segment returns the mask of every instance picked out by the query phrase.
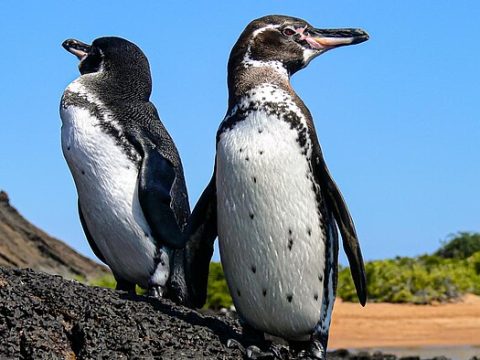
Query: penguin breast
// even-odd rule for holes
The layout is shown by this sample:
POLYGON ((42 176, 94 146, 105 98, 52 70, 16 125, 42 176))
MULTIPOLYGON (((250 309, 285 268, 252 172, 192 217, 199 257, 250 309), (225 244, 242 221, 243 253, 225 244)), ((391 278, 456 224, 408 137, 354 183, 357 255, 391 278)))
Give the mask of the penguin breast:
MULTIPOLYGON (((309 157, 311 153, 310 141, 299 142, 299 129, 278 116, 267 111, 250 111, 244 119, 222 133, 217 144, 217 170, 216 177, 218 206, 218 229, 221 258, 226 278, 237 310, 242 317, 256 329, 291 340, 307 340, 320 318, 322 300, 325 263, 326 236, 317 199, 318 186, 314 183, 309 157)), ((302 126, 307 127, 303 118, 302 126)))
POLYGON ((67 105, 62 104, 61 110, 62 126, 61 136, 63 153, 70 169, 77 189, 80 204, 88 230, 107 263, 115 274, 128 281, 147 287, 149 278, 154 269, 154 260, 156 249, 151 232, 140 205, 137 192, 138 166, 111 135, 102 128, 102 121, 111 120, 112 115, 105 111, 101 120, 90 109, 83 106, 67 105))

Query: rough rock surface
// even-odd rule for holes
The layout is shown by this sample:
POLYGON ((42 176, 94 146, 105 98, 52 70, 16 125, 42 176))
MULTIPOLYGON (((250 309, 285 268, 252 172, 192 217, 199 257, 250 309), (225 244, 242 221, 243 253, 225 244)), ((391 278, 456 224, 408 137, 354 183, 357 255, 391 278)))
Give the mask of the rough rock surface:
MULTIPOLYGON (((158 300, 97 287, 90 287, 73 281, 27 269, 0 268, 0 359, 243 359, 244 355, 240 350, 228 348, 226 344, 228 339, 234 339, 246 345, 251 344, 252 339, 246 339, 241 336, 238 322, 227 317, 209 316, 174 304, 167 300, 158 300)), ((373 360, 395 360, 396 356, 379 353, 372 354, 364 353, 352 354, 345 350, 328 353, 328 359, 373 360)), ((285 359, 295 359, 293 355, 285 353, 285 359)), ((262 348, 266 343, 259 343, 262 348)))
POLYGON ((242 358, 241 351, 229 349, 224 345, 228 337, 239 337, 235 331, 236 323, 228 319, 224 320, 204 315, 192 310, 178 306, 166 300, 161 301, 140 296, 130 296, 125 293, 103 288, 91 287, 56 276, 36 272, 32 270, 0 269, 0 358, 47 359, 55 358, 76 359, 108 359, 153 358, 180 359, 184 358, 227 359, 242 358))
POLYGON ((108 273, 107 268, 81 255, 62 242, 50 236, 26 220, 15 208, 10 205, 10 201, 6 192, 0 190, 0 266, 8 267, 27 268, 31 268, 53 274, 58 274, 68 278, 74 278, 78 277, 87 280, 98 278, 108 273))

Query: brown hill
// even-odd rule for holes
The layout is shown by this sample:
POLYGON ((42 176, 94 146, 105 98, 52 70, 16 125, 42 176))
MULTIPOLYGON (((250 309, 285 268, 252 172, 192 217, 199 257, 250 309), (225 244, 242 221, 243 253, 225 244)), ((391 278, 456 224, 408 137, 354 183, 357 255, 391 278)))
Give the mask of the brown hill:
POLYGON ((0 190, 0 266, 7 267, 30 268, 52 274, 56 274, 70 279, 77 278, 83 278, 87 280, 98 278, 108 273, 107 268, 81 255, 61 241, 50 236, 29 222, 13 207, 10 204, 9 198, 6 192, 0 190))

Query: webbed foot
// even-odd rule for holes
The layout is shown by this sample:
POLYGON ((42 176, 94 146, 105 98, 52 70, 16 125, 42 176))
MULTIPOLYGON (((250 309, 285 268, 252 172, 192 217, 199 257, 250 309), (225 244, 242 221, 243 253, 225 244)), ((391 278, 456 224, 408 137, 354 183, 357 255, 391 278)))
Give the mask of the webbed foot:
POLYGON ((148 291, 147 293, 148 297, 156 298, 158 299, 164 297, 164 296, 166 293, 166 289, 163 287, 159 285, 149 285, 148 291))
POLYGON ((148 280, 148 288, 147 293, 149 297, 157 298, 161 298, 167 296, 167 290, 166 286, 170 272, 170 268, 168 260, 168 255, 163 249, 159 249, 155 260, 156 264, 153 272, 148 280))
POLYGON ((257 346, 251 345, 246 348, 236 340, 230 338, 227 342, 227 347, 239 349, 246 357, 247 359, 256 360, 280 359, 281 360, 287 358, 285 357, 288 353, 288 349, 282 345, 270 344, 269 348, 265 351, 263 351, 257 346))
POLYGON ((309 360, 317 359, 326 360, 326 350, 319 339, 313 338, 310 342, 306 343, 302 349, 298 349, 298 345, 296 346, 291 346, 291 348, 297 348, 296 355, 298 359, 302 359, 309 360))

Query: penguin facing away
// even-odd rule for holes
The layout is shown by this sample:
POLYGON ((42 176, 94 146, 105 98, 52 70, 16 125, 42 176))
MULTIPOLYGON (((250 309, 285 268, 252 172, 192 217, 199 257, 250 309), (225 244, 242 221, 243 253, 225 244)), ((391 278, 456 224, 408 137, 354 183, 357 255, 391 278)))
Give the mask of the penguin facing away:
POLYGON ((61 136, 63 153, 70 169, 78 192, 78 207, 81 223, 90 245, 96 256, 110 267, 117 282, 117 289, 135 292, 135 283, 148 289, 150 295, 159 297, 167 292, 169 297, 179 302, 188 301, 184 274, 184 239, 182 232, 190 213, 187 191, 180 157, 172 139, 160 120, 155 106, 149 101, 152 85, 148 60, 136 45, 124 39, 116 37, 104 37, 97 39, 90 45, 71 39, 65 41, 62 46, 80 60, 79 68, 81 75, 68 85, 61 99, 60 112, 62 123, 61 136))
POLYGON ((208 265, 213 252, 213 243, 218 234, 221 259, 226 279, 237 311, 248 330, 281 336, 312 358, 325 358, 332 310, 336 292, 338 245, 337 225, 340 231, 360 303, 365 306, 367 297, 366 278, 362 256, 354 225, 346 204, 325 163, 309 110, 291 87, 290 76, 306 66, 315 57, 333 48, 360 43, 368 40, 368 34, 361 29, 316 29, 302 19, 284 16, 266 16, 253 21, 247 26, 232 49, 228 65, 229 104, 227 113, 217 132, 215 166, 212 178, 199 200, 190 218, 186 231, 190 239, 187 245, 191 252, 187 275, 197 307, 205 302, 208 265))

